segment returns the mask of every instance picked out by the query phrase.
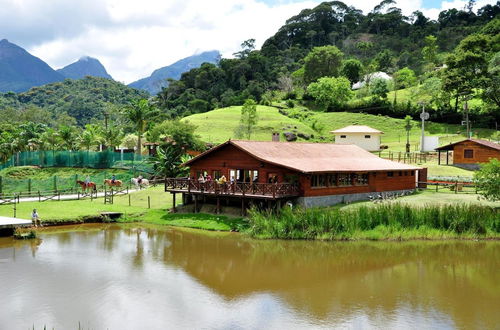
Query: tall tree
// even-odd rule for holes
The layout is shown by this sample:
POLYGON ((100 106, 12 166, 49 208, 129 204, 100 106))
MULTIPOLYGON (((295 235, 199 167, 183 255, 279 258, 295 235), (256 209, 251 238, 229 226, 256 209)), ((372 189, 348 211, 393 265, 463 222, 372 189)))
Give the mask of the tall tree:
POLYGON ((325 46, 321 47, 315 47, 304 59, 304 79, 307 84, 315 81, 322 77, 338 77, 341 67, 343 54, 336 46, 325 46))
POLYGON ((142 146, 142 137, 147 127, 147 124, 155 119, 156 116, 158 116, 159 112, 157 108, 149 103, 147 99, 139 99, 131 102, 124 110, 124 114, 133 125, 134 125, 138 138, 136 154, 141 154, 142 146))
POLYGON ((315 82, 310 84, 307 89, 307 93, 313 97, 319 105, 324 107, 325 110, 339 108, 352 98, 353 94, 349 80, 344 77, 340 77, 336 78, 332 77, 324 77, 315 82))
POLYGON ((257 106, 256 102, 252 99, 247 99, 244 104, 241 110, 240 124, 237 130, 237 136, 242 136, 249 140, 258 122, 257 106))
POLYGON ((359 60, 355 59, 349 59, 345 61, 344 61, 342 65, 341 74, 346 77, 348 78, 351 83, 352 84, 357 82, 360 81, 362 72, 363 72, 363 66, 361 62, 359 60))

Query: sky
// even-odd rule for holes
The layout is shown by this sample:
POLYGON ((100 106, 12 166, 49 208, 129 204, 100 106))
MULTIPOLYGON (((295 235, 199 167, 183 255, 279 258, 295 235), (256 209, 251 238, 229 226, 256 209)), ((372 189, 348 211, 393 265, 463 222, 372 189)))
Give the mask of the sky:
MULTIPOLYGON (((322 2, 317 0, 0 0, 0 39, 6 39, 24 48, 32 54, 42 59, 55 69, 61 68, 85 56, 98 58, 115 80, 128 83, 150 75, 156 69, 170 64, 180 59, 203 51, 218 50, 226 57, 239 50, 242 42, 253 37, 258 47, 281 27, 287 19, 299 13, 302 9, 311 8, 322 2)), ((397 7, 401 8, 404 14, 409 15, 416 10, 421 10, 427 17, 436 18, 441 10, 452 8, 463 8, 467 0, 397 0, 397 7)), ((346 4, 355 6, 367 13, 382 0, 344 0, 346 4)), ((477 0, 476 8, 495 2, 495 0, 477 0)))

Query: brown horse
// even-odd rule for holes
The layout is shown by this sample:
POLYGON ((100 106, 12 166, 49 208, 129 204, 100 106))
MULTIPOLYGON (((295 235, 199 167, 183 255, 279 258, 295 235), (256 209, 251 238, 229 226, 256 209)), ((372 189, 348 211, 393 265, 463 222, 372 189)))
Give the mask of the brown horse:
POLYGON ((78 180, 75 182, 81 186, 83 191, 85 192, 87 188, 89 188, 95 191, 96 191, 97 188, 95 183, 93 182, 89 182, 87 185, 84 181, 78 180))
POLYGON ((122 185, 122 181, 120 180, 115 180, 114 182, 110 179, 105 179, 104 182, 104 184, 109 186, 111 187, 115 186, 117 187, 121 187, 122 185))

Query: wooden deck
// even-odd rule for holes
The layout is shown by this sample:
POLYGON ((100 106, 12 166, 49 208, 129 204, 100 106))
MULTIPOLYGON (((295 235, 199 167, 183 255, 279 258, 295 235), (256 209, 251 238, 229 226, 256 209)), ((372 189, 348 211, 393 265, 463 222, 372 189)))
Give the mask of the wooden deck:
POLYGON ((187 193, 195 195, 205 195, 218 197, 229 196, 245 198, 266 199, 277 199, 295 197, 299 196, 300 191, 298 185, 287 183, 243 183, 241 182, 220 184, 214 181, 201 183, 196 180, 173 178, 167 178, 165 181, 165 191, 173 193, 187 193))
POLYGON ((28 227, 32 225, 32 221, 30 220, 16 218, 6 217, 0 216, 0 229, 5 228, 27 227, 28 227))

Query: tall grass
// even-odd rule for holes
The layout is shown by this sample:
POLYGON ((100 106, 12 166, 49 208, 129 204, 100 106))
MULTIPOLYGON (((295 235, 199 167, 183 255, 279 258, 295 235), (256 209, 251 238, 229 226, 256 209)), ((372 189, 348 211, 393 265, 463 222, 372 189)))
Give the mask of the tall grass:
POLYGON ((249 234, 254 237, 267 238, 294 239, 338 239, 367 238, 378 239, 400 237, 402 233, 411 234, 410 236, 425 238, 430 235, 443 237, 472 236, 476 237, 488 235, 498 237, 500 232, 500 216, 499 211, 489 207, 474 205, 446 205, 442 206, 432 205, 421 207, 413 207, 407 204, 391 203, 372 206, 362 206, 346 210, 325 208, 313 208, 307 209, 297 208, 293 210, 285 208, 276 213, 265 211, 251 210, 249 234), (366 235, 369 231, 371 235, 366 235))

